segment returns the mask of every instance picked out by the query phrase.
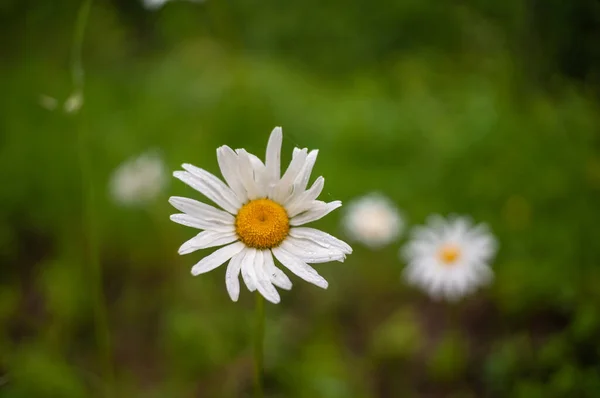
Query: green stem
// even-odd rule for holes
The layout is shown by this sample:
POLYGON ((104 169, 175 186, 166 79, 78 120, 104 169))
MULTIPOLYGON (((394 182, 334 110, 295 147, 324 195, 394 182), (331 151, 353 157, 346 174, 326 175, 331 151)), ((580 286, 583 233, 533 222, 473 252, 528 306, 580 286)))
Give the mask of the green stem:
POLYGON ((92 3, 92 0, 84 0, 79 9, 76 20, 71 53, 71 72, 72 84, 76 90, 82 90, 84 83, 84 71, 82 59, 82 52, 85 29, 88 21, 92 3))
POLYGON ((255 398, 260 398, 264 397, 263 385, 264 351, 264 342, 265 320, 264 299, 260 293, 256 292, 256 325, 254 345, 254 353, 255 371, 254 386, 255 398))
POLYGON ((85 128, 78 122, 79 144, 78 153, 81 172, 83 192, 83 234, 86 245, 85 260, 88 264, 90 271, 90 278, 92 282, 91 290, 93 303, 95 330, 99 353, 101 358, 103 378, 106 384, 106 396, 111 397, 110 391, 114 380, 114 373, 112 363, 112 350, 108 318, 103 288, 103 280, 102 269, 99 257, 98 239, 96 234, 97 228, 97 220, 95 212, 95 207, 96 196, 93 181, 92 169, 89 156, 88 146, 85 139, 85 128))
MULTIPOLYGON (((102 369, 104 385, 104 396, 113 397, 112 390, 114 383, 114 374, 110 333, 107 311, 103 288, 102 268, 99 259, 98 239, 96 235, 97 229, 97 221, 95 209, 95 196, 93 169, 91 161, 91 153, 86 130, 80 114, 75 116, 75 120, 78 137, 78 160, 80 168, 82 183, 83 216, 82 225, 85 244, 85 259, 90 269, 90 278, 93 283, 91 288, 94 314, 95 332, 102 369)), ((82 51, 85 31, 89 18, 92 0, 83 0, 79 9, 76 19, 71 54, 71 77, 74 91, 83 96, 84 80, 84 71, 82 57, 82 51)))

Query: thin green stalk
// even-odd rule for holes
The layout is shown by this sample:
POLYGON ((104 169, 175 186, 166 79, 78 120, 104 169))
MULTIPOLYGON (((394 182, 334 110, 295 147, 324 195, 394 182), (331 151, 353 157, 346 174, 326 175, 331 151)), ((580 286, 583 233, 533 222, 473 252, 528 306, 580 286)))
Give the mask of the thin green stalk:
POLYGON ((89 265, 93 303, 95 333, 102 367, 103 379, 106 385, 106 396, 111 397, 110 390, 114 381, 114 372, 112 363, 112 349, 109 326, 107 311, 103 288, 103 280, 102 269, 99 257, 98 239, 96 234, 97 228, 97 220, 95 210, 96 195, 93 182, 92 169, 87 150, 88 146, 85 137, 85 128, 78 122, 78 139, 79 145, 78 154, 82 180, 83 194, 83 234, 85 242, 85 262, 89 265))
MULTIPOLYGON (((104 396, 113 398, 112 390, 114 383, 114 374, 112 356, 112 349, 107 311, 103 288, 102 268, 99 259, 98 239, 96 235, 97 225, 95 198, 94 179, 86 127, 83 123, 80 115, 74 115, 78 146, 77 150, 82 182, 82 192, 83 208, 82 221, 83 235, 85 242, 85 261, 90 269, 90 278, 93 284, 92 289, 95 332, 102 369, 102 373, 104 385, 104 396)), ((70 70, 74 93, 83 97, 84 81, 84 71, 82 59, 82 53, 85 31, 89 18, 92 0, 84 0, 81 5, 76 19, 71 54, 71 66, 70 70)))
POLYGON ((84 72, 82 58, 83 41, 92 3, 92 0, 84 0, 80 6, 76 20, 71 53, 71 72, 72 84, 76 90, 82 90, 84 83, 84 72))
POLYGON ((263 382, 264 356, 264 343, 265 321, 264 299, 260 293, 256 292, 256 325, 254 345, 254 359, 255 367, 254 388, 255 398, 263 398, 264 396, 263 382))

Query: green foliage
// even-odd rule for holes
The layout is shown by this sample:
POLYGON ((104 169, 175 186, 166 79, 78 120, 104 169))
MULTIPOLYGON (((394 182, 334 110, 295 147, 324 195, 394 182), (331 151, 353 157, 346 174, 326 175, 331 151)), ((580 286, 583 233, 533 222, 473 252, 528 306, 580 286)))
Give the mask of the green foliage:
MULTIPOLYGON (((419 1, 389 1, 379 8, 366 1, 293 3, 208 0, 204 5, 176 1, 153 13, 134 2, 94 2, 84 48, 85 102, 79 115, 66 115, 61 108, 69 93, 68 58, 77 1, 37 2, 25 7, 14 1, 1 5, 4 43, 0 77, 5 94, 0 101, 0 397, 98 397, 107 387, 98 345, 94 285, 103 284, 115 368, 114 395, 132 397, 247 397, 251 387, 252 295, 242 289, 240 303, 231 303, 225 291, 223 269, 192 279, 188 269, 210 250, 179 257, 176 249, 194 233, 170 222, 169 195, 200 196, 174 179, 155 201, 142 208, 119 208, 106 189, 112 172, 127 158, 151 149, 159 149, 170 171, 187 161, 218 174, 214 148, 224 144, 262 154, 271 127, 284 126, 283 161, 290 161, 293 146, 320 149, 315 173, 328 179, 323 198, 347 200, 374 190, 391 197, 414 226, 432 212, 470 214, 475 220, 488 223, 500 241, 494 284, 459 307, 456 328, 444 323, 448 308, 403 285, 397 252, 402 241, 376 252, 358 245, 345 263, 318 265, 331 287, 323 292, 296 279, 278 307, 267 305, 266 382, 268 397, 456 396, 591 397, 600 389, 600 293, 600 228, 600 162, 599 119, 594 82, 568 66, 585 63, 578 71, 593 70, 593 57, 581 57, 567 65, 561 56, 575 39, 578 28, 564 20, 592 6, 584 1, 547 7, 543 38, 529 34, 541 23, 531 7, 520 1, 433 4, 419 1), (85 227, 81 155, 90 161, 96 223, 92 231, 85 227), (98 281, 87 259, 89 236, 98 237, 103 279, 98 281), (59 106, 51 111, 39 105, 39 94, 55 97, 59 106), (10 22, 26 16, 26 29, 10 22), (87 149, 78 141, 83 131, 87 149)), ((339 213, 315 224, 341 237, 339 213)), ((586 43, 594 38, 593 29, 583 39, 586 43)))
POLYGON ((429 361, 429 369, 433 380, 446 382, 460 379, 463 376, 467 366, 468 351, 468 347, 462 336, 457 332, 449 331, 438 344, 434 354, 429 361))
POLYGON ((372 352, 379 358, 409 358, 415 355, 422 349, 423 343, 418 320, 411 308, 407 308, 398 310, 382 323, 378 325, 376 330, 371 339, 372 352))

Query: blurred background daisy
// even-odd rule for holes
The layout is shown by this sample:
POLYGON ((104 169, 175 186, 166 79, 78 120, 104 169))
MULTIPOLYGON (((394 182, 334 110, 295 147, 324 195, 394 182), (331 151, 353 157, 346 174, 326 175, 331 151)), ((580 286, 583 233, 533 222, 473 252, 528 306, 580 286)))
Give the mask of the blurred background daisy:
POLYGON ((396 240, 404 228, 404 222, 398 210, 391 200, 379 193, 372 193, 355 199, 348 203, 342 222, 344 228, 347 235, 353 240, 374 249, 382 247, 396 240))
POLYGON ((490 282, 494 276, 489 264, 497 249, 497 242, 484 223, 474 226, 469 218, 464 216, 455 216, 445 219, 438 215, 433 215, 428 218, 427 225, 413 228, 410 240, 403 248, 402 254, 407 263, 404 274, 408 282, 422 288, 431 296, 436 299, 443 298, 454 301, 471 292, 477 288, 490 282))
POLYGON ((138 206, 147 204, 155 199, 166 188, 168 174, 161 156, 157 150, 152 150, 127 160, 122 163, 113 173, 110 179, 109 190, 113 200, 118 204, 128 206, 138 206))
POLYGON ((170 174, 185 162, 194 162, 221 179, 215 147, 243 148, 264 158, 265 134, 277 125, 285 126, 280 164, 289 164, 295 147, 320 149, 312 175, 326 177, 320 200, 343 202, 343 207, 310 225, 348 241, 355 250, 344 262, 318 264, 318 273, 330 283, 327 291, 299 281, 278 305, 266 305, 265 386, 268 397, 304 398, 435 397, 589 397, 600 391, 600 227, 600 13, 597 0, 545 1, 495 0, 431 1, 404 0, 286 1, 209 0, 202 3, 176 0, 150 11, 142 0, 93 0, 82 46, 85 88, 64 113, 65 100, 78 92, 70 80, 71 48, 81 0, 41 1, 6 0, 1 3, 0 216, 0 397, 91 397, 112 387, 113 397, 250 397, 253 294, 244 292, 234 304, 225 291, 222 271, 191 278, 189 267, 215 250, 210 248, 182 257, 177 250, 193 231, 169 221, 171 196, 205 199, 170 174), (469 215, 473 223, 457 246, 437 246, 429 237, 402 232, 402 222, 421 224, 439 238, 444 230, 425 221, 431 213, 469 215), (496 255, 479 259, 476 273, 463 260, 483 221, 499 245, 496 255), (370 192, 381 192, 392 207, 359 199, 370 192), (147 148, 159 148, 161 158, 135 163, 147 148), (447 308, 461 306, 453 329, 446 327, 447 308), (351 217, 350 204, 357 198, 357 209, 379 209, 362 217, 351 217), (447 279, 438 276, 467 269, 471 279, 447 279), (105 302, 106 323, 98 322, 98 303, 105 302), (401 210, 399 228, 393 227, 392 209, 401 210), (399 258, 398 253, 406 244, 411 256, 399 258), (447 295, 461 297, 457 304, 446 303, 447 295), (423 263, 439 265, 423 274, 423 263), (104 377, 112 367, 116 377, 104 377))

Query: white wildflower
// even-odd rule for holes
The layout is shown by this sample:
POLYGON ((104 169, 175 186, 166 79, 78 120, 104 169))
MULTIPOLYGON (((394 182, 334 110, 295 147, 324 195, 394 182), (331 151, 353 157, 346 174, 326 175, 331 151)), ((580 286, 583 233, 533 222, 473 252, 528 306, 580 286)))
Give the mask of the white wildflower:
POLYGON ((113 173, 110 183, 110 191, 111 195, 116 202, 122 205, 142 205, 154 199, 164 188, 167 182, 167 172, 162 158, 155 152, 148 152, 139 156, 126 161, 113 173))
POLYGON ((183 164, 184 171, 174 171, 174 176, 198 191, 224 210, 184 197, 170 197, 170 204, 184 213, 171 215, 172 221, 203 231, 183 244, 179 250, 179 254, 187 254, 201 249, 225 245, 204 258, 192 267, 192 274, 197 275, 208 272, 229 261, 225 276, 227 290, 232 300, 237 301, 240 293, 239 274, 250 291, 256 290, 271 302, 278 303, 281 299, 275 286, 284 289, 291 289, 293 282, 275 265, 274 258, 295 275, 321 288, 327 288, 329 283, 308 263, 322 263, 332 261, 343 261, 352 250, 346 243, 322 231, 301 226, 319 219, 341 206, 340 200, 327 203, 316 199, 324 187, 324 178, 319 176, 307 190, 310 175, 317 157, 318 150, 294 149, 292 160, 284 174, 280 174, 280 156, 282 141, 282 130, 279 126, 272 131, 268 142, 264 164, 259 158, 243 149, 233 150, 226 145, 217 149, 217 158, 225 183, 211 173, 190 164, 183 164))
POLYGON ((404 227, 404 222, 399 212, 392 202, 384 196, 378 193, 373 193, 354 200, 349 204, 342 222, 347 234, 354 240, 362 243, 374 249, 382 247, 394 241, 400 234, 404 227))
POLYGON ((452 217, 446 220, 437 214, 428 219, 427 225, 414 228, 411 234, 411 239, 406 245, 401 252, 408 264, 404 271, 404 276, 408 282, 421 288, 434 298, 445 298, 452 301, 470 293, 479 287, 488 283, 493 279, 493 273, 489 265, 497 250, 497 242, 485 224, 473 226, 469 217, 452 217))

